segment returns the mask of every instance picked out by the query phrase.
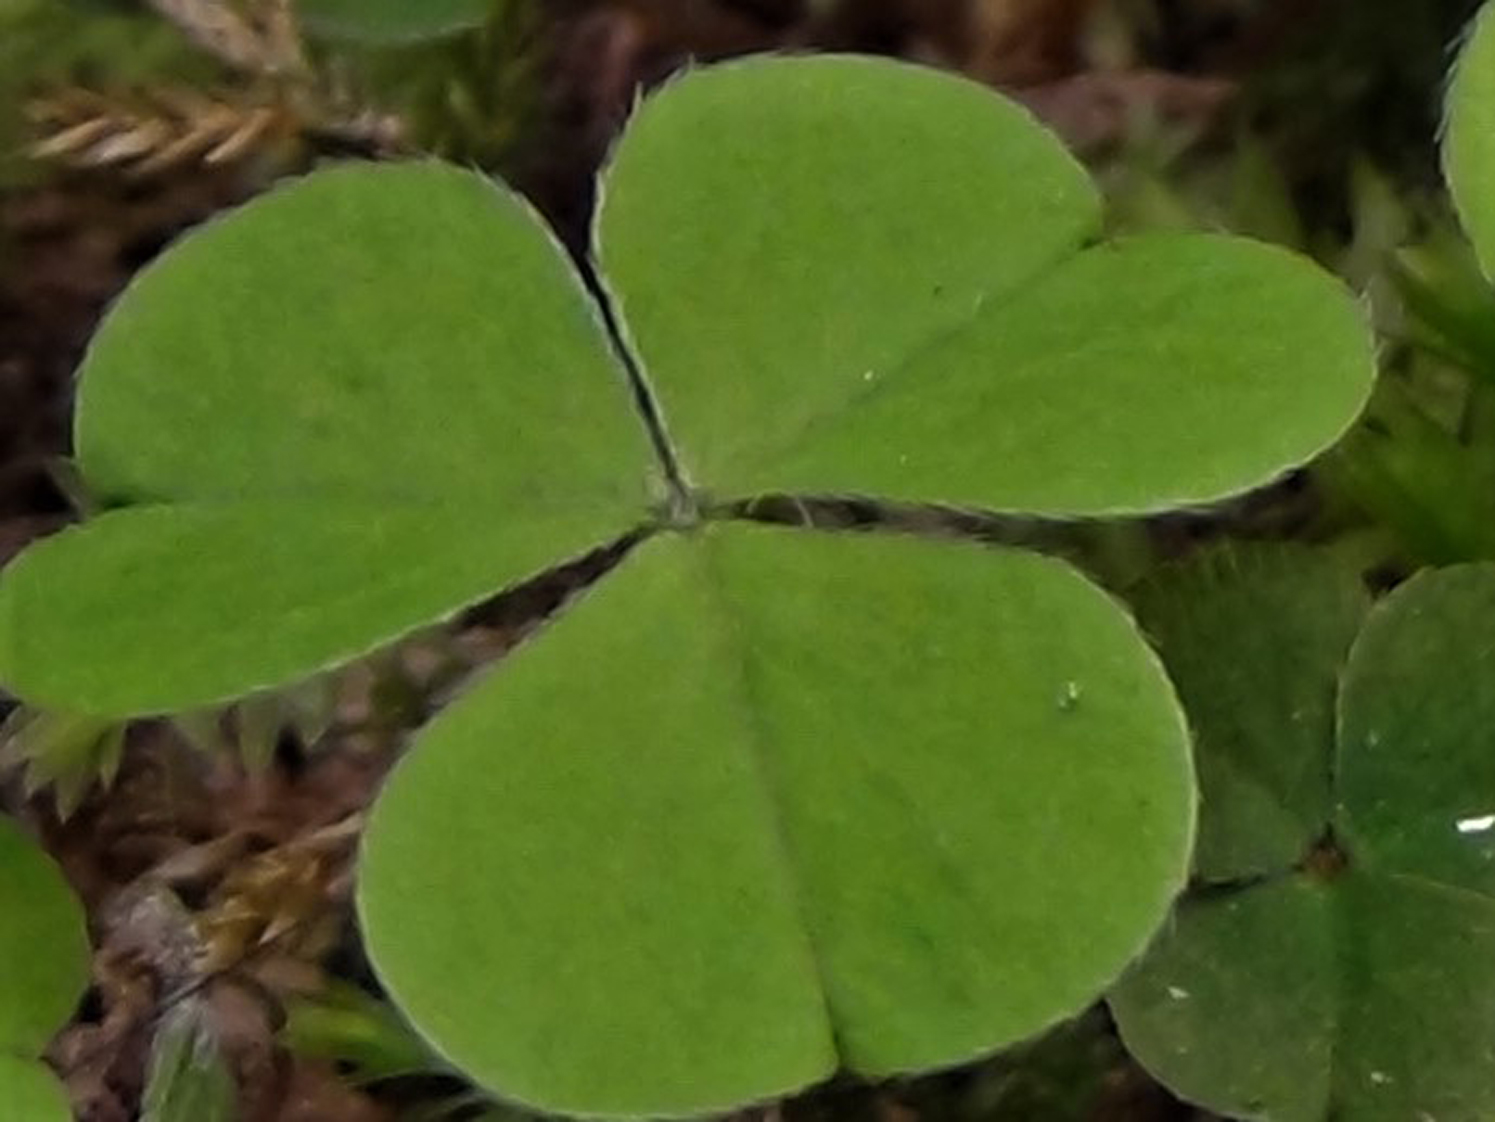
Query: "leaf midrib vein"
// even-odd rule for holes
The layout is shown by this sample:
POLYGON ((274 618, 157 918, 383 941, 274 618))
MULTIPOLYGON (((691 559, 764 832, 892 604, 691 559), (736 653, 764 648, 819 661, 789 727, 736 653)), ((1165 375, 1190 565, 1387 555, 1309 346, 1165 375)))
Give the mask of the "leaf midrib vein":
POLYGON ((826 955, 817 938, 806 901, 806 892, 792 857, 794 849, 782 812, 779 785, 773 775, 767 748, 770 738, 755 702, 759 692, 753 679, 747 647, 737 633, 735 616, 726 600, 724 581, 716 563, 713 543, 704 534, 698 543, 701 560, 698 570, 728 658, 736 670, 736 699, 740 726, 751 742, 749 770, 757 782, 765 812, 767 830, 791 906, 797 918, 815 974, 816 984, 829 1040, 839 1060, 841 1052, 837 1038, 838 1020, 826 980, 826 955))
POLYGON ((1093 235, 1067 247, 1030 274, 1000 290, 977 294, 968 312, 945 325, 933 328, 912 342, 905 353, 872 380, 856 382, 841 400, 815 411, 787 432, 783 439, 736 469, 737 474, 765 471, 777 463, 799 454, 818 432, 842 415, 848 414, 891 391, 917 361, 970 329, 986 314, 1017 303, 1098 241, 1093 235))

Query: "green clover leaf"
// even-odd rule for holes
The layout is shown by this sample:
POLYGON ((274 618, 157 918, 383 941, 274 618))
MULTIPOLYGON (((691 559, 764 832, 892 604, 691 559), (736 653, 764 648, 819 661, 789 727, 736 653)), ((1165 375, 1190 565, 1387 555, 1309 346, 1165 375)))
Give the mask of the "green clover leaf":
POLYGON ((1421 573, 1377 605, 1365 620, 1344 662, 1345 627, 1362 596, 1352 575, 1306 552, 1256 552, 1225 566, 1213 559, 1180 572, 1156 613, 1143 612, 1170 667, 1212 642, 1259 656, 1236 667, 1264 688, 1261 696, 1228 687, 1211 699, 1205 677, 1195 679, 1200 774, 1218 778, 1203 789, 1201 837, 1227 838, 1246 823, 1298 823, 1296 855, 1287 855, 1288 828, 1262 835, 1282 842, 1270 868, 1247 846, 1215 845, 1209 873, 1217 881, 1186 897, 1158 941, 1112 993, 1111 1004, 1130 1050, 1178 1093, 1228 1115, 1300 1122, 1402 1118, 1478 1119, 1495 1111, 1495 1064, 1488 1046, 1495 1021, 1495 788, 1495 663, 1482 622, 1495 618, 1495 565, 1468 565, 1421 573), (1279 689, 1278 657, 1304 672, 1296 687, 1279 689), (1203 607, 1216 600, 1255 603, 1254 616, 1203 607), (1338 711, 1334 727, 1322 721, 1324 699, 1333 697, 1338 711), (1314 849, 1332 827, 1335 850, 1314 849))
POLYGON ((869 494, 1014 511, 1090 515, 1157 510, 1216 499, 1262 483, 1332 443, 1362 406, 1372 364, 1360 310, 1336 281, 1282 250, 1234 238, 1164 235, 1097 244, 1099 200, 1086 174, 1019 110, 971 83, 877 60, 836 57, 730 64, 695 73, 640 108, 603 178, 598 237, 601 265, 691 474, 721 494, 773 491, 869 494))
POLYGON ((0 679, 28 701, 96 715, 129 716, 206 706, 344 662, 630 528, 647 513, 650 451, 646 435, 629 414, 627 386, 584 290, 545 228, 518 199, 472 174, 434 164, 336 169, 298 182, 198 231, 138 279, 100 329, 82 366, 75 427, 76 452, 84 477, 105 503, 126 505, 41 543, 9 568, 0 595, 0 679))
POLYGON ((9 818, 0 817, 0 959, 9 965, 0 981, 0 1099, 13 1117, 42 1122, 63 1122, 74 1117, 64 1089, 49 1068, 38 1058, 53 1035, 68 1018, 88 982, 90 954, 84 912, 57 867, 9 818))
POLYGON ((1333 737, 1337 678, 1368 606, 1368 595, 1353 573, 1324 556, 1299 548, 1258 545, 1247 549, 1223 548, 1162 571, 1129 594, 1143 628, 1160 650, 1193 727, 1202 813, 1194 855, 1194 875, 1203 883, 1225 883, 1275 874, 1294 865, 1319 841, 1333 806, 1331 775, 1323 750, 1333 737))
POLYGON ((1486 5, 1472 22, 1449 85, 1443 151, 1444 171, 1457 209, 1487 276, 1495 277, 1495 5, 1486 5))
POLYGON ((1365 324, 1353 298, 1302 258, 1238 239, 1172 236, 1098 245, 1095 189, 1057 142, 1008 102, 959 79, 891 61, 825 57, 747 61, 693 71, 642 104, 603 177, 595 256, 619 340, 554 242, 522 201, 476 176, 436 165, 337 168, 285 186, 185 239, 135 281, 102 328, 82 371, 76 436, 84 476, 119 508, 34 546, 0 580, 0 680, 29 700, 113 717, 185 710, 320 672, 592 547, 632 534, 642 543, 571 611, 460 697, 420 735, 375 806, 360 863, 359 908, 372 961, 399 1004, 432 1044, 485 1086, 543 1109, 627 1116, 700 1113, 791 1091, 846 1067, 874 1076, 956 1063, 1025 1037, 1086 1004, 1139 951, 1186 877, 1195 803, 1187 737, 1171 688, 1127 613, 1061 562, 969 544, 769 529, 732 520, 739 501, 770 492, 853 493, 1079 517, 1216 499, 1268 479, 1331 444, 1363 404, 1374 369, 1365 324))
POLYGON ((1028 554, 908 540, 875 540, 726 525, 649 542, 565 620, 442 714, 388 785, 365 837, 360 906, 371 954, 401 1005, 455 1063, 506 1094, 568 1113, 694 1114, 789 1091, 828 1076, 839 1062, 877 1076, 971 1059, 1082 1007, 1136 951, 1182 882, 1194 803, 1182 724, 1165 682, 1122 611, 1063 564, 1028 554), (412 894, 461 902, 462 921, 435 938, 427 915, 410 910, 412 894), (466 972, 487 984, 452 986, 466 972))

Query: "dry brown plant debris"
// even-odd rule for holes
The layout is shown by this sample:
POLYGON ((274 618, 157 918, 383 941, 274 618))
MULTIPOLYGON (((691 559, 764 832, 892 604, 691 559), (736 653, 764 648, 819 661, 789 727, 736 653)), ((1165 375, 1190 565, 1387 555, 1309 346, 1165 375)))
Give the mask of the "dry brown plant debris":
POLYGON ((405 148, 400 121, 362 108, 336 81, 310 66, 289 0, 253 0, 241 6, 226 0, 149 0, 151 7, 232 73, 232 78, 213 88, 157 87, 135 90, 100 90, 71 86, 32 99, 27 110, 39 136, 28 152, 34 158, 86 169, 110 169, 140 178, 170 172, 194 165, 211 169, 257 160, 272 174, 294 166, 308 154, 328 151, 374 157, 393 155, 405 148))

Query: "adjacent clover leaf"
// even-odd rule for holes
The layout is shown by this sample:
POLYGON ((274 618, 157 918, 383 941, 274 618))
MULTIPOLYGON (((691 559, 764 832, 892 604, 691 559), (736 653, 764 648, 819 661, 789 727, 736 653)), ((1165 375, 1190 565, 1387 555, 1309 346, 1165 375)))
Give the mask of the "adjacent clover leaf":
POLYGON ((504 1095, 545 1109, 616 1115, 695 1114, 790 1091, 845 1067, 874 1076, 955 1063, 1025 1037, 1090 1001, 1142 946, 1186 876, 1195 802, 1185 730, 1172 691, 1127 614, 1060 562, 946 542, 834 537, 730 524, 745 499, 788 487, 1073 515, 1155 508, 1222 495, 1271 477, 1329 444, 1364 403, 1374 364, 1355 300, 1303 259, 1242 240, 1174 236, 1098 246, 1095 189, 1057 143, 1008 102, 958 79, 890 61, 827 57, 740 62, 692 72, 643 105, 605 175, 596 254, 620 338, 613 341, 564 256, 523 203, 473 176, 435 165, 338 169, 283 188, 185 240, 138 279, 102 328, 83 370, 76 438, 84 475, 119 508, 29 549, 0 581, 0 680, 30 699, 105 717, 183 711, 323 671, 583 549, 634 530, 642 544, 571 613, 470 690, 422 734, 375 807, 360 867, 359 909, 374 966, 431 1045, 504 1095))
POLYGON ((1160 572, 1132 595, 1141 625, 1161 651, 1194 729, 1200 795, 1204 808, 1194 855, 1195 876, 1210 883, 1275 874, 1297 863, 1320 839, 1332 807, 1331 770, 1323 748, 1332 739, 1338 675, 1368 605, 1368 595, 1352 570, 1322 553, 1296 547, 1257 546, 1245 549, 1224 548, 1160 572))
POLYGON ((1443 154, 1445 172, 1455 203, 1486 274, 1495 277, 1495 5, 1486 5, 1471 24, 1449 87, 1443 154))
MULTIPOLYGON (((1185 899, 1158 942, 1111 995, 1127 1046, 1179 1094, 1228 1114, 1277 1120, 1480 1119, 1495 1113, 1495 1064, 1488 1046, 1495 1024, 1495 796, 1495 659, 1488 641, 1488 623, 1495 618, 1495 565, 1469 565, 1420 574, 1375 607, 1355 642, 1339 688, 1337 752, 1329 736, 1312 748, 1295 735, 1279 753, 1279 764, 1296 755, 1310 769, 1334 773, 1333 810, 1322 822, 1338 843, 1264 873, 1255 862, 1242 862, 1236 885, 1205 888, 1185 899)), ((1264 661, 1267 636, 1302 641, 1306 606, 1305 592, 1326 593, 1323 574, 1307 564, 1297 589, 1242 571, 1236 599, 1255 591, 1257 622, 1204 613, 1188 643, 1162 647, 1167 662, 1209 643, 1231 644, 1230 628, 1254 627, 1264 661)), ((1219 784, 1202 805, 1203 819, 1255 817, 1261 794, 1236 784, 1219 784)), ((1273 785, 1283 816, 1298 816, 1292 786, 1273 785)), ((1282 726, 1292 725, 1291 696, 1269 693, 1282 726)), ((1221 745, 1206 735, 1199 740, 1201 773, 1221 745)), ((1350 591, 1342 587, 1331 599, 1344 604, 1350 591)))
POLYGON ((438 38, 479 24, 508 0, 298 0, 297 13, 309 31, 320 36, 382 44, 438 38))
POLYGON ((33 1122, 65 1122, 73 1116, 62 1085, 38 1057, 47 1043, 71 1013, 87 983, 90 955, 83 910, 53 862, 8 818, 0 817, 0 960, 7 964, 0 985, 0 1100, 9 1116, 33 1122))
POLYGON ((75 1118, 65 1088, 50 1069, 39 1060, 27 1059, 0 1053, 0 1094, 4 1095, 5 1108, 11 1117, 29 1122, 71 1122, 75 1118))

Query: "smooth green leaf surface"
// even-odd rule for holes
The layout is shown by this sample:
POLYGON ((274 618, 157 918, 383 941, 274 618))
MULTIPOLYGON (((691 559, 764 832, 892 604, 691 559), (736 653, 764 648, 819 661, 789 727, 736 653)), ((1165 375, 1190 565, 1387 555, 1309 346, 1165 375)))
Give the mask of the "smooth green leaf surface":
POLYGON ((353 658, 593 545, 607 524, 604 512, 480 517, 467 506, 256 501, 222 506, 191 504, 139 507, 116 511, 55 535, 30 549, 8 568, 0 585, 0 681, 32 702, 99 716, 125 717, 187 710, 294 680, 353 658))
POLYGON ((765 451, 824 414, 837 412, 939 335, 963 323, 982 305, 1020 289, 1099 231, 1099 199, 1084 171, 1025 110, 976 84, 931 69, 858 56, 755 59, 690 71, 639 106, 603 178, 597 237, 603 270, 693 479, 723 495, 746 493, 772 482, 761 473, 765 451))
POLYGON ((1141 624, 1158 649, 1188 713, 1197 739, 1196 763, 1203 806, 1194 858, 1195 875, 1210 882, 1285 872, 1301 861, 1322 835, 1334 804, 1326 745, 1333 739, 1338 676, 1368 606, 1368 595, 1354 571, 1325 552, 1302 547, 1250 544, 1221 548, 1158 571, 1132 596, 1141 624))
POLYGON ((76 425, 77 454, 89 487, 108 501, 151 505, 106 515, 30 550, 0 579, 0 681, 32 702, 120 718, 204 705, 293 680, 360 654, 623 532, 645 516, 652 452, 593 306, 561 249, 522 200, 477 175, 433 163, 382 167, 346 166, 291 183, 190 235, 140 275, 106 318, 84 362, 76 425))
POLYGON ((71 1012, 87 984, 90 953, 83 910, 55 864, 10 818, 0 816, 0 961, 8 965, 0 978, 0 1060, 7 1054, 30 1058, 38 1055, 71 1012))
POLYGON ((1337 828, 1361 860, 1381 870, 1409 874, 1495 896, 1495 564, 1472 564, 1427 571, 1411 579, 1379 605, 1356 642, 1341 692, 1341 732, 1338 763, 1340 811, 1337 828))
POLYGON ((1495 1037, 1495 900, 1419 877, 1402 875, 1351 875, 1336 885, 1342 978, 1340 1033, 1335 1056, 1335 1090, 1342 1117, 1349 1121, 1430 1117, 1451 1122, 1479 1122, 1495 1116, 1495 1060, 1489 1045, 1495 1037))
POLYGON ((1323 450, 1343 433, 1368 398, 1376 367, 1365 315, 1346 288, 1303 258, 1264 243, 1210 235, 1155 234, 1100 245, 1070 259, 1004 302, 992 302, 968 326, 890 370, 873 370, 859 399, 788 433, 752 481, 764 490, 887 495, 993 509, 1077 515, 1132 513, 1206 502, 1262 484, 1323 450))
POLYGON ((1495 565, 1470 565, 1425 573, 1408 582, 1374 608, 1351 650, 1340 693, 1336 798, 1343 869, 1321 855, 1302 874, 1204 890, 1182 903, 1166 933, 1111 996, 1124 1037, 1144 1064, 1179 1093, 1224 1113, 1276 1119, 1352 1122, 1430 1118, 1474 1122, 1495 1114, 1495 901, 1489 870, 1495 815, 1495 770, 1490 767, 1495 668, 1489 637, 1495 617, 1495 565))
POLYGON ((109 501, 295 499, 439 501, 468 504, 474 523, 578 505, 607 506, 632 521, 648 496, 649 446, 592 305, 564 254, 540 220, 517 195, 476 174, 432 162, 382 166, 350 164, 291 182, 192 233, 137 276, 97 332, 81 371, 75 437, 85 482, 109 501))
POLYGON ((311 33, 331 38, 384 43, 436 38, 480 23, 507 0, 298 0, 297 14, 311 33))
POLYGON ((0 1053, 0 1117, 9 1122, 74 1122, 75 1117, 65 1089, 51 1069, 43 1062, 0 1053))
POLYGON ((399 764, 375 806, 363 837, 358 902, 365 944, 387 990, 437 1051, 504 1098, 566 1114, 695 1115, 794 1090, 829 1075, 836 1061, 812 951, 782 859, 749 728, 742 727, 738 672, 723 660, 688 542, 652 541, 569 612, 439 715, 399 764))
POLYGON ((1444 170, 1458 211, 1487 275, 1495 277, 1495 5, 1487 4, 1471 25, 1454 71, 1448 94, 1446 127, 1443 143, 1444 170))
POLYGON ((1326 887, 1308 878, 1292 877, 1245 893, 1207 894, 1183 902, 1148 953, 1113 991, 1109 1000, 1128 1050, 1152 1071, 1161 1074, 1176 1093, 1232 1117, 1270 1119, 1274 1122, 1324 1122, 1330 1097, 1330 1073, 1338 1016, 1338 973, 1332 899, 1326 887))
POLYGON ((1286 1122, 1375 1122, 1427 1118, 1457 1122, 1478 1122, 1495 1114, 1495 1069, 1487 1044, 1495 1033, 1495 900, 1411 876, 1350 873, 1328 885, 1297 877, 1232 894, 1199 898, 1183 903, 1168 932, 1110 996, 1125 1042, 1137 1057, 1179 1094, 1226 1115, 1286 1122))
POLYGON ((1321 451, 1342 434, 1367 398, 1375 367, 1365 317, 1343 286, 1297 254, 1240 239, 1184 235, 1139 237, 1080 251, 1097 230, 1094 189, 1053 138, 992 92, 915 66, 835 56, 742 63, 693 72, 643 103, 607 171, 597 236, 604 271, 688 472, 720 496, 777 491, 877 495, 1007 510, 1086 515, 1152 510, 1215 499, 1259 484, 1321 451))
POLYGON ((359 903, 371 959, 400 1005, 440 1052, 504 1096, 552 1111, 622 1115, 697 1114, 788 1092, 846 1067, 873 1076, 960 1062, 1024 1037, 1083 1006, 1140 948, 1184 880, 1194 798, 1185 732, 1169 686, 1124 611, 1059 561, 941 543, 726 526, 651 541, 566 616, 440 716, 394 773, 365 835, 359 903), (415 895, 461 902, 448 912, 410 906, 415 895))

